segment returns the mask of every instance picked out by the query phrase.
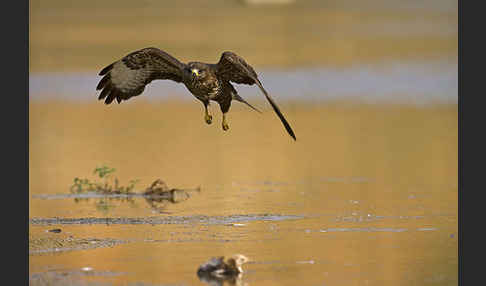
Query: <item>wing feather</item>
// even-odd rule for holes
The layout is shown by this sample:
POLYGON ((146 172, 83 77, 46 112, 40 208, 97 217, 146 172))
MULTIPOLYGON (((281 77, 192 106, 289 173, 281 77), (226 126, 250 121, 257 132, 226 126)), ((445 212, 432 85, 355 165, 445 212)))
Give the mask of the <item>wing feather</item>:
POLYGON ((100 90, 105 87, 105 86, 108 82, 110 79, 110 75, 108 74, 106 74, 98 84, 96 88, 96 90, 100 90))
POLYGON ((158 79, 168 79, 178 82, 182 82, 183 71, 186 65, 160 49, 154 48, 145 48, 140 50, 132 52, 121 59, 107 66, 100 71, 99 75, 104 76, 97 85, 96 90, 102 90, 98 100, 105 99, 105 104, 109 104, 115 99, 119 102, 141 94, 144 90, 146 85, 152 81, 158 79))
POLYGON ((290 125, 287 121, 277 105, 264 88, 259 80, 257 75, 253 68, 249 64, 248 65, 244 59, 232 52, 227 51, 222 54, 219 62, 216 65, 216 72, 218 76, 225 80, 234 82, 240 84, 246 84, 251 85, 256 84, 263 93, 266 98, 278 116, 287 131, 292 138, 296 140, 295 135, 290 125))
POLYGON ((100 94, 98 98, 100 100, 106 98, 109 93, 110 93, 112 88, 111 85, 108 85, 107 87, 106 85, 100 94))

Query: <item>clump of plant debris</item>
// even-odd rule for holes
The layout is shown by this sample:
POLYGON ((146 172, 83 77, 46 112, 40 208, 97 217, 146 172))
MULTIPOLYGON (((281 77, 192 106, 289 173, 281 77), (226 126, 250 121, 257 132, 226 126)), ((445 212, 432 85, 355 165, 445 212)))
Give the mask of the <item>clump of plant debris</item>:
MULTIPOLYGON (((92 181, 86 178, 83 179, 76 177, 70 189, 71 193, 76 194, 81 194, 89 192, 93 192, 99 194, 106 195, 106 198, 99 200, 95 207, 101 211, 108 211, 115 206, 108 203, 106 199, 110 200, 115 199, 119 200, 121 199, 133 202, 132 196, 143 196, 148 204, 155 210, 161 212, 165 208, 167 203, 176 203, 184 201, 190 198, 190 192, 200 192, 200 187, 193 189, 187 189, 169 188, 163 180, 159 179, 155 180, 150 186, 143 191, 139 192, 134 192, 135 186, 140 180, 130 180, 128 186, 123 186, 119 184, 118 178, 113 175, 116 169, 105 166, 95 168, 94 173, 101 181, 92 181), (117 196, 110 197, 110 195, 123 195, 124 199, 117 196)), ((76 202, 83 200, 89 200, 89 198, 75 198, 76 202)))

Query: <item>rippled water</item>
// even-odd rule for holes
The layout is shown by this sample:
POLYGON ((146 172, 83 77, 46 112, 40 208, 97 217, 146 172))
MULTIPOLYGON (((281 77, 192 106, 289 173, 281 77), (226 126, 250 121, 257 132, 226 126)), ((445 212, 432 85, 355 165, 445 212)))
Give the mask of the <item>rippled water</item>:
MULTIPOLYGON (((221 186, 207 186, 202 192, 179 204, 167 204, 167 214, 156 214, 138 195, 133 202, 121 201, 119 197, 108 201, 110 209, 97 209, 97 202, 103 199, 95 195, 88 200, 75 202, 73 198, 46 194, 32 197, 33 216, 30 220, 30 234, 39 237, 57 239, 59 245, 30 249, 31 282, 41 286, 40 281, 56 281, 61 284, 98 285, 91 281, 114 283, 118 285, 190 285, 208 285, 198 279, 195 271, 198 265, 213 256, 243 253, 253 260, 244 266, 245 272, 241 280, 248 285, 339 285, 352 283, 378 285, 388 284, 401 285, 417 284, 426 285, 440 273, 442 282, 451 286, 457 278, 453 271, 455 255, 446 249, 454 249, 457 242, 456 216, 454 208, 438 206, 435 191, 415 190, 423 196, 410 199, 409 191, 384 198, 386 207, 376 205, 383 193, 370 190, 379 186, 371 182, 355 181, 343 177, 340 182, 288 182, 284 185, 257 183, 249 185, 234 184, 221 186), (398 281, 392 270, 402 267, 408 269, 408 282, 398 281), (369 188, 366 196, 351 190, 369 188), (416 271, 427 263, 427 271, 421 274, 416 271), (62 229, 61 233, 47 233, 54 228, 62 229), (56 218, 49 214, 49 209, 56 209, 56 218), (249 193, 248 186, 255 190, 249 193)), ((450 200, 452 193, 443 189, 442 199, 450 200)))

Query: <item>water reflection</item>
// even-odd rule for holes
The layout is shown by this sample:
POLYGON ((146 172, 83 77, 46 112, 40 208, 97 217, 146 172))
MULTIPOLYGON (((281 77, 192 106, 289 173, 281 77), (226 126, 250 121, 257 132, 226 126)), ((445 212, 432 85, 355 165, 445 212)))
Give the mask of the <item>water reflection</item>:
POLYGON ((160 179, 158 179, 152 183, 150 187, 146 189, 144 193, 144 197, 146 201, 155 212, 164 213, 167 205, 172 204, 178 203, 186 200, 190 198, 190 193, 200 192, 200 187, 193 189, 179 189, 175 188, 169 189, 165 182, 160 179))
POLYGON ((242 265, 250 260, 247 257, 241 254, 237 254, 232 256, 225 259, 225 256, 211 258, 210 260, 200 265, 198 269, 197 274, 200 280, 210 285, 245 285, 242 281, 243 270, 242 265))
POLYGON ((221 286, 225 285, 234 286, 240 286, 247 285, 247 283, 244 283, 242 279, 242 274, 240 274, 236 276, 222 277, 218 277, 212 276, 207 273, 202 273, 198 272, 197 274, 200 281, 212 286, 221 286))

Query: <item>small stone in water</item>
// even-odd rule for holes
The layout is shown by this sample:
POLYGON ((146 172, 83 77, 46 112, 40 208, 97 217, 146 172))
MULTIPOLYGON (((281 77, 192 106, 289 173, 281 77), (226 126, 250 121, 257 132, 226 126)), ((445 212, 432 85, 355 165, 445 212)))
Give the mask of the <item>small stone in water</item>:
POLYGON ((315 263, 314 260, 310 260, 308 261, 297 261, 297 263, 304 264, 314 264, 315 263))
POLYGON ((233 226, 245 226, 245 224, 238 223, 234 223, 233 226))

